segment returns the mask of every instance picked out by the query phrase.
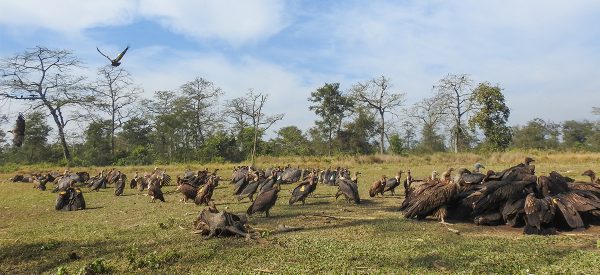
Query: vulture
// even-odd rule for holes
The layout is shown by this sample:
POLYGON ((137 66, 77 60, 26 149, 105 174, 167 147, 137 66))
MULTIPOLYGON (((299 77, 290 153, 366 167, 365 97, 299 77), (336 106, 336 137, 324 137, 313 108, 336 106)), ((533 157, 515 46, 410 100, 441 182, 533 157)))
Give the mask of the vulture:
POLYGON ((128 46, 114 59, 112 59, 108 56, 102 52, 101 52, 99 48, 97 46, 97 51, 102 55, 108 59, 113 67, 118 67, 121 63, 120 61, 123 57, 129 48, 129 46, 128 46))
POLYGON ((457 177, 458 176, 460 176, 461 183, 459 183, 463 186, 471 185, 480 184, 485 180, 486 176, 486 175, 479 173, 476 172, 474 173, 464 168, 459 169, 457 177))
POLYGON ((240 195, 250 181, 250 178, 254 176, 254 174, 248 174, 243 177, 237 180, 234 185, 234 195, 240 195))
POLYGON ((13 145, 17 147, 21 147, 24 141, 25 135, 25 126, 26 128, 25 120, 23 114, 20 113, 17 118, 15 126, 12 130, 8 131, 12 133, 13 135, 13 145))
POLYGON ((100 175, 94 180, 93 180, 91 185, 90 186, 91 191, 99 191, 100 188, 106 188, 107 178, 104 174, 104 173, 103 169, 100 173, 100 175))
POLYGON ((450 168, 441 174, 441 178, 443 181, 450 182, 452 179, 451 173, 454 171, 454 168, 450 168))
POLYGON ((117 174, 115 184, 115 193, 114 191, 115 196, 119 196, 123 195, 123 192, 125 188, 125 183, 127 179, 126 175, 122 173, 119 171, 117 171, 117 174))
POLYGON ((146 175, 142 177, 140 177, 136 180, 136 184, 138 189, 138 191, 142 192, 143 191, 147 188, 148 188, 148 183, 151 179, 151 177, 146 175))
POLYGON ((381 179, 377 180, 373 182, 370 189, 369 190, 369 195, 370 197, 374 197, 378 194, 380 194, 382 197, 386 186, 387 181, 387 177, 384 175, 382 175, 381 179))
POLYGON ((220 178, 218 176, 212 175, 211 175, 207 181, 208 182, 198 189, 197 194, 194 200, 195 204, 198 205, 203 204, 207 205, 211 201, 214 189, 218 184, 218 182, 220 178))
POLYGON ((258 212, 265 212, 266 217, 269 217, 269 213, 270 209, 274 206, 278 197, 278 192, 281 190, 279 182, 277 187, 259 194, 256 199, 252 203, 247 210, 247 215, 251 215, 258 212))
POLYGON ((501 213, 504 221, 509 225, 513 227, 518 227, 523 226, 524 217, 525 213, 524 210, 525 202, 526 198, 514 198, 508 200, 505 204, 503 208, 501 213))
POLYGON ((85 209, 86 206, 82 191, 78 188, 70 187, 60 192, 59 193, 57 199, 56 198, 55 210, 72 211, 85 209))
POLYGON ((271 177, 265 179, 263 176, 259 176, 259 172, 256 172, 255 176, 253 181, 249 182, 237 197, 238 201, 242 200, 243 198, 248 197, 252 202, 254 199, 254 195, 258 189, 259 185, 271 180, 276 180, 271 177))
POLYGON ((501 207, 503 207, 507 201, 511 199, 525 196, 524 192, 527 187, 531 187, 535 185, 535 179, 521 180, 517 180, 517 174, 511 173, 510 175, 501 181, 495 181, 489 182, 481 189, 473 193, 470 197, 475 197, 473 205, 473 212, 475 215, 479 215, 487 213, 501 211, 501 207))
POLYGON ((164 196, 162 191, 161 188, 161 180, 158 178, 153 178, 149 180, 148 189, 148 195, 152 198, 151 202, 155 202, 156 199, 161 200, 159 201, 165 202, 164 196))
POLYGON ((183 202, 187 202, 187 200, 194 200, 198 192, 198 188, 189 184, 185 183, 182 183, 177 186, 176 190, 183 194, 183 198, 180 200, 183 202))
POLYGON ((441 223, 446 223, 445 220, 447 213, 447 205, 457 197, 460 187, 458 181, 449 181, 433 180, 420 185, 410 192, 408 197, 406 197, 401 206, 400 210, 403 211, 406 218, 412 218, 423 219, 432 214, 437 218, 441 220, 441 223))
POLYGON ((482 168, 486 168, 485 167, 484 165, 480 163, 476 163, 474 166, 475 169, 474 170, 475 173, 480 173, 480 169, 482 168))
POLYGON ((585 190, 590 192, 596 196, 596 197, 600 198, 600 181, 596 178, 596 174, 591 170, 587 170, 581 175, 585 176, 589 176, 590 178, 590 182, 576 182, 568 183, 569 189, 572 190, 585 190))
POLYGON ((277 182, 286 182, 282 180, 277 180, 277 177, 276 172, 272 172, 272 176, 267 180, 261 182, 258 187, 259 194, 266 191, 271 190, 277 182))
POLYGON ((400 184, 401 177, 404 172, 405 171, 399 171, 395 177, 387 180, 385 183, 385 187, 383 192, 391 192, 392 196, 395 195, 395 188, 397 188, 400 184))
POLYGON ((244 178, 245 178, 249 171, 248 167, 234 167, 234 170, 233 170, 231 183, 236 183, 240 180, 244 178))
POLYGON ((524 204, 525 222, 524 234, 551 235, 556 234, 556 229, 554 223, 556 208, 552 198, 550 197, 545 197, 541 199, 537 198, 533 193, 530 193, 526 196, 524 204))
POLYGON ((316 174, 317 173, 310 174, 308 180, 301 183, 296 187, 292 190, 291 196, 289 200, 289 205, 291 205, 295 203, 296 202, 301 201, 304 206, 305 204, 305 200, 311 193, 315 191, 317 184, 318 180, 318 176, 312 176, 316 174))
POLYGON ((134 189, 136 188, 138 184, 139 178, 138 172, 135 172, 134 176, 131 181, 130 184, 130 189, 134 189))
POLYGON ((335 196, 336 200, 340 195, 344 195, 344 196, 349 204, 352 200, 355 204, 360 204, 361 200, 358 192, 357 177, 360 173, 361 172, 355 172, 355 176, 354 179, 350 180, 346 179, 347 178, 341 177, 338 181, 338 190, 335 196))

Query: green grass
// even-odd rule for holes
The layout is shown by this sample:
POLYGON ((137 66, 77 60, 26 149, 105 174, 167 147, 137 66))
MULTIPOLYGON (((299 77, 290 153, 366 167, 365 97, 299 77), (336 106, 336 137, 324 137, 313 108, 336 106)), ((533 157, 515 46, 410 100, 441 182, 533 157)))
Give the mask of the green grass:
MULTIPOLYGON (((287 205, 292 185, 285 185, 269 219, 262 214, 250 217, 251 226, 260 230, 272 231, 279 225, 304 226, 304 231, 265 234, 263 238, 254 241, 241 238, 216 238, 205 240, 192 232, 191 224, 202 208, 193 204, 183 204, 173 185, 163 188, 167 203, 150 203, 150 198, 135 190, 126 189, 124 197, 114 197, 112 188, 90 193, 84 188, 87 210, 71 212, 53 211, 55 193, 35 191, 31 184, 0 182, 0 273, 56 273, 59 269, 75 275, 87 267, 94 270, 117 274, 130 273, 254 273, 266 272, 298 274, 303 273, 502 273, 507 274, 596 273, 600 264, 600 229, 594 226, 584 232, 545 237, 522 235, 521 230, 507 227, 479 227, 469 223, 458 223, 451 227, 460 231, 457 235, 433 220, 417 221, 404 219, 396 210, 403 197, 368 198, 367 191, 369 184, 382 174, 392 175, 399 169, 408 169, 407 165, 387 160, 379 164, 343 159, 320 163, 315 160, 302 161, 287 159, 279 163, 296 165, 306 163, 323 167, 340 163, 363 173, 359 180, 363 205, 351 205, 333 199, 337 187, 318 185, 314 198, 307 199, 307 205, 287 205), (74 251, 79 259, 69 258, 74 251), (329 219, 323 216, 334 216, 338 219, 329 219)), ((549 157, 546 162, 537 163, 539 175, 555 169, 583 181, 580 173, 598 163, 599 157, 594 159, 568 163, 549 157)), ((472 158, 443 160, 432 161, 418 160, 407 161, 418 177, 424 177, 433 170, 442 171, 449 167, 472 167, 472 158)), ((237 213, 244 213, 249 204, 246 199, 239 203, 231 195, 232 187, 225 181, 216 189, 214 199, 219 209, 237 213)), ((220 176, 229 177, 232 165, 176 165, 166 167, 171 175, 181 174, 185 168, 222 168, 220 176)), ((149 171, 154 167, 127 167, 121 169, 130 175, 135 171, 149 171)), ((510 164, 487 162, 489 169, 500 169, 510 164)), ((46 170, 51 168, 19 167, 18 171, 46 170)), ((0 174, 0 179, 6 180, 10 174, 0 174)), ((262 161, 276 163, 277 158, 262 161)), ((99 168, 89 168, 89 172, 97 172, 99 168)))

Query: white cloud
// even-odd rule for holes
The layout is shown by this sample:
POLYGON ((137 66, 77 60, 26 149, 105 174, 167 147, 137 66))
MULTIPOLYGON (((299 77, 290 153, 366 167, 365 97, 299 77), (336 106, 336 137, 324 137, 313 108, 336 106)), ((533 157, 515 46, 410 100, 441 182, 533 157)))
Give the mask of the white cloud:
POLYGON ((159 0, 84 0, 56 0, 50 1, 20 0, 16 1, 2 0, 0 4, 0 24, 18 31, 44 29, 48 29, 69 34, 76 34, 88 28, 103 26, 119 26, 128 24, 139 19, 155 20, 172 31, 196 39, 217 39, 236 45, 259 40, 275 34, 285 27, 283 14, 284 4, 279 0, 262 0, 246 1, 224 0, 217 1, 205 0, 200 1, 182 0, 163 1, 159 0))
POLYGON ((172 1, 150 0, 140 0, 139 11, 142 16, 161 22, 161 24, 175 32, 199 39, 221 39, 236 44, 268 37, 278 32, 285 27, 283 16, 284 2, 277 0, 263 0, 247 1, 227 0, 213 1, 207 0, 199 1, 177 0, 172 1))
POLYGON ((8 0, 0 1, 0 25, 4 25, 9 27, 21 30, 26 29, 38 29, 43 28, 66 33, 77 33, 84 29, 98 26, 121 25, 131 22, 134 16, 136 6, 134 1, 106 0, 88 0, 84 1, 74 0, 59 0, 47 1, 25 0, 14 1, 8 0))

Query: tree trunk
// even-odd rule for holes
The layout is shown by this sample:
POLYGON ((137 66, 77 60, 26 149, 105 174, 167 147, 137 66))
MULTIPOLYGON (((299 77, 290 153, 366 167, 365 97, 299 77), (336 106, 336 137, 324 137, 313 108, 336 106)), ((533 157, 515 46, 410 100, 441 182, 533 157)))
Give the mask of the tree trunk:
POLYGON ((253 166, 254 168, 255 162, 256 147, 257 143, 257 134, 258 128, 256 125, 254 128, 254 132, 253 147, 251 157, 251 166, 253 166))
POLYGON ((330 126, 328 133, 329 131, 328 142, 328 156, 331 157, 332 143, 332 130, 330 126))
POLYGON ((71 162, 72 158, 68 147, 67 144, 64 131, 64 127, 60 121, 59 117, 55 109, 50 106, 49 107, 49 103, 46 103, 46 105, 50 111, 51 114, 57 126, 58 131, 61 144, 61 145, 63 149, 63 153, 64 157, 67 162, 71 162))
MULTIPOLYGON (((115 114, 114 110, 112 115, 111 132, 111 138, 110 136, 111 142, 111 157, 114 158, 115 154, 115 114)), ((113 111, 114 109, 114 103, 113 105, 113 111)))
POLYGON ((384 113, 382 112, 380 112, 381 119, 381 123, 380 144, 380 154, 384 154, 384 142, 385 130, 385 126, 384 113))

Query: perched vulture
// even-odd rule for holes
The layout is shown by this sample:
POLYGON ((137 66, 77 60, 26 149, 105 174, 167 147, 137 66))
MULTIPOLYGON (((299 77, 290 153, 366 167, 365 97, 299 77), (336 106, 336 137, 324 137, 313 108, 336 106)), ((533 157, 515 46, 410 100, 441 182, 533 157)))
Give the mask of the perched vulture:
POLYGON ((508 200, 505 204, 502 210, 502 214, 503 218, 507 223, 509 225, 513 227, 519 227, 524 225, 523 223, 524 219, 525 211, 524 213, 525 198, 514 198, 508 200))
POLYGON ((183 202, 187 202, 187 200, 194 200, 198 192, 198 188, 186 183, 182 183, 177 186, 176 190, 183 194, 183 198, 180 200, 183 202))
POLYGON ((238 201, 242 200, 243 198, 247 197, 251 200, 249 201, 254 201, 254 194, 257 192, 259 185, 266 182, 274 179, 271 177, 265 179, 264 177, 255 177, 255 179, 247 184, 237 197, 238 201))
POLYGON ((556 234, 556 229, 554 223, 556 209, 554 204, 552 198, 548 197, 541 199, 536 198, 534 194, 531 193, 526 196, 524 205, 525 221, 526 224, 524 230, 524 234, 549 235, 556 234))
POLYGON ((278 197, 278 193, 280 189, 279 183, 277 187, 265 192, 261 193, 257 197, 252 203, 247 210, 247 215, 251 215, 258 212, 265 212, 266 217, 269 217, 269 211, 275 204, 278 197))
POLYGON ((296 202, 301 201, 303 205, 305 204, 305 200, 316 188, 317 183, 318 181, 318 177, 314 176, 309 176, 308 180, 301 183, 296 187, 293 190, 290 197, 289 202, 290 206, 296 202))
POLYGON ((380 194, 382 197, 386 186, 387 178, 385 175, 382 175, 381 179, 377 180, 376 181, 372 183, 371 187, 369 190, 369 195, 370 197, 374 197, 378 194, 380 194))
POLYGON ((91 189, 91 191, 99 191, 100 188, 106 188, 107 181, 107 177, 104 175, 104 171, 101 171, 100 175, 93 181, 90 187, 91 189))
POLYGON ((152 198, 151 202, 155 202, 156 199, 161 200, 159 201, 165 202, 164 196, 162 191, 161 188, 161 183, 160 179, 156 178, 152 178, 154 179, 150 179, 148 186, 148 195, 152 198))
POLYGON ((335 197, 337 201, 337 199, 340 195, 344 195, 344 196, 349 204, 352 200, 355 204, 360 204, 361 201, 359 196, 357 184, 350 180, 346 179, 340 179, 342 180, 338 180, 338 190, 335 197))
POLYGON ((403 210, 405 218, 412 218, 423 219, 430 215, 432 215, 441 220, 441 223, 446 223, 445 220, 447 213, 447 207, 449 203, 453 201, 459 192, 460 186, 458 182, 454 181, 447 182, 445 181, 432 181, 419 186, 406 198, 401 207, 402 212, 403 210))
POLYGON ((505 203, 510 199, 526 196, 524 192, 527 187, 531 187, 535 185, 535 176, 531 176, 534 178, 521 177, 526 180, 516 180, 520 176, 516 173, 512 172, 501 181, 492 181, 485 184, 483 188, 471 195, 479 198, 473 203, 473 213, 476 215, 480 215, 486 213, 501 211, 505 203))
POLYGON ((399 171, 395 177, 387 180, 385 184, 384 192, 391 192, 392 196, 395 195, 395 188, 397 188, 400 184, 401 177, 404 172, 405 171, 399 171))
POLYGON ((98 47, 97 46, 97 51, 102 55, 108 59, 113 67, 118 67, 121 63, 120 61, 123 57, 129 48, 129 46, 128 46, 114 59, 112 59, 100 51, 98 47))
POLYGON ((118 171, 117 174, 115 185, 115 196, 122 196, 125 188, 125 183, 127 179, 126 175, 118 171))
POLYGON ((16 123, 14 129, 9 131, 13 134, 13 145, 17 147, 21 147, 24 141, 25 135, 25 126, 26 128, 24 116, 20 113, 17 118, 16 123))
POLYGON ((86 208, 85 200, 84 200, 82 191, 78 188, 70 187, 60 192, 59 192, 58 196, 56 200, 55 210, 72 211, 84 209, 86 208))
POLYGON ((131 181, 130 184, 130 189, 135 189, 137 187, 139 178, 138 172, 135 172, 134 176, 131 181))
POLYGON ((218 184, 218 182, 220 178, 217 176, 211 175, 203 186, 198 189, 197 194, 194 201, 196 205, 204 204, 207 205, 211 201, 214 189, 218 184))

